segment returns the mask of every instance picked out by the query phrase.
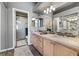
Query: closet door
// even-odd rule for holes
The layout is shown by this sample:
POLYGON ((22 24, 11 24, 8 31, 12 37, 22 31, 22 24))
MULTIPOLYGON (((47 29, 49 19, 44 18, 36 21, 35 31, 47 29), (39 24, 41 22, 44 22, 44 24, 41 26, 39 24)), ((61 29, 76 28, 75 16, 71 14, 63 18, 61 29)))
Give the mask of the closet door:
POLYGON ((1 2, 0 4, 0 51, 1 49, 1 2))
POLYGON ((7 38, 6 34, 7 28, 6 30, 7 26, 7 20, 6 15, 7 17, 6 12, 6 8, 2 2, 1 4, 1 50, 7 49, 6 48, 6 38, 7 40, 6 36, 7 38))

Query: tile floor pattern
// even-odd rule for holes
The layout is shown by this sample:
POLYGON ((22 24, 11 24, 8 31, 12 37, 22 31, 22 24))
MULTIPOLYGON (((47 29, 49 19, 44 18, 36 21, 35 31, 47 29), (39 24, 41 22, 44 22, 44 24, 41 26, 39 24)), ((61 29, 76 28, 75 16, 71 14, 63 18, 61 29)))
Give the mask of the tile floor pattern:
POLYGON ((21 47, 22 46, 27 45, 27 43, 26 39, 21 40, 17 41, 17 47, 21 47))
POLYGON ((33 56, 32 52, 31 52, 29 47, 26 42, 26 40, 21 40, 17 42, 17 48, 15 48, 14 52, 14 56, 33 56))
POLYGON ((16 48, 14 51, 14 56, 33 56, 33 55, 30 50, 28 46, 21 46, 23 47, 16 48))

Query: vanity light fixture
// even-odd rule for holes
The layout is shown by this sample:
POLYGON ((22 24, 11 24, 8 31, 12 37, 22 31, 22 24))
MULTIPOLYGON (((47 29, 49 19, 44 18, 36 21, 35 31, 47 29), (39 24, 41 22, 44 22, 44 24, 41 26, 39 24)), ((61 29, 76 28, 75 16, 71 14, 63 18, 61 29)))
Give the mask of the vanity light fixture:
POLYGON ((37 20, 34 18, 32 18, 32 20, 37 20))

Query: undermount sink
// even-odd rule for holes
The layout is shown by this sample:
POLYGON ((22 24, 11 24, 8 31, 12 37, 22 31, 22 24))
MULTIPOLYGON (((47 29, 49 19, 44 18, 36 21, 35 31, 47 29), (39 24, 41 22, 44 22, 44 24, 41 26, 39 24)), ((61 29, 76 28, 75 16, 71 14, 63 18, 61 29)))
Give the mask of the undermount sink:
POLYGON ((47 34, 47 32, 40 32, 40 34, 47 34))
POLYGON ((53 32, 47 31, 43 30, 45 31, 39 31, 40 35, 48 34, 52 34, 52 35, 49 36, 53 36, 53 35, 54 34, 57 34, 55 35, 54 36, 61 36, 65 37, 63 36, 70 37, 76 37, 76 35, 74 35, 71 33, 67 33, 55 32, 57 33, 53 32))
POLYGON ((76 37, 76 35, 74 35, 71 33, 64 33, 58 32, 57 35, 62 36, 72 37, 76 37))
POLYGON ((41 31, 40 34, 56 34, 54 32, 46 31, 41 31))

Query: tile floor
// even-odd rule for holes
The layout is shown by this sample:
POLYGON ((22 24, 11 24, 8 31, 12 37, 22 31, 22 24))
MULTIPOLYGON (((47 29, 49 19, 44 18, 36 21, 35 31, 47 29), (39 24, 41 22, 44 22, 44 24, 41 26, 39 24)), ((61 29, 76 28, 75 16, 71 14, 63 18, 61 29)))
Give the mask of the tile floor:
POLYGON ((21 40, 17 41, 17 48, 15 48, 14 52, 14 56, 33 56, 32 52, 31 52, 29 47, 26 42, 26 40, 21 40))
POLYGON ((28 46, 21 46, 23 47, 16 48, 14 51, 14 56, 33 56, 33 55, 28 46))
POLYGON ((26 39, 22 39, 24 40, 18 40, 16 46, 17 48, 22 46, 26 46, 27 44, 27 43, 26 39))

